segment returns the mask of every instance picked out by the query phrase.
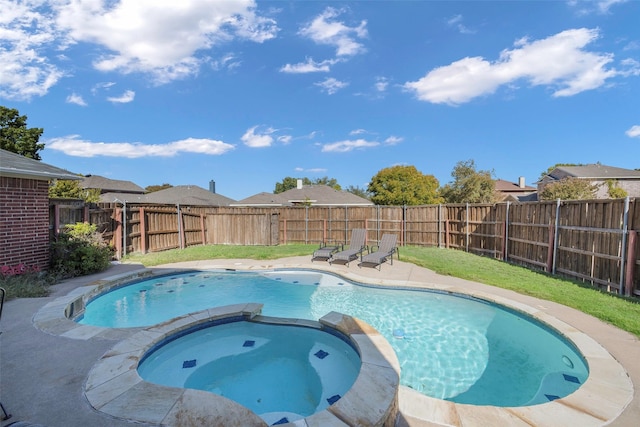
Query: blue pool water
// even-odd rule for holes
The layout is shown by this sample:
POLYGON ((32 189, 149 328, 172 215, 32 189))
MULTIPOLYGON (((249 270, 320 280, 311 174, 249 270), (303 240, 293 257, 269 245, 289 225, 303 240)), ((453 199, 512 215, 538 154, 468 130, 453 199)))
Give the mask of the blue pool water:
POLYGON ((338 311, 365 320, 383 334, 394 348, 401 364, 401 383, 429 396, 464 403, 500 406, 522 406, 543 403, 572 393, 588 378, 588 369, 582 357, 571 344, 538 322, 505 308, 476 299, 430 291, 388 289, 357 285, 335 276, 312 271, 287 271, 251 272, 201 271, 154 278, 113 290, 90 302, 80 323, 109 327, 128 327, 152 325, 186 313, 216 306, 247 302, 264 303, 263 314, 267 316, 318 319, 331 311, 338 311))
POLYGON ((313 414, 324 409, 341 398, 351 387, 359 373, 361 362, 357 352, 343 340, 329 333, 306 327, 264 324, 241 321, 208 327, 191 332, 158 347, 143 360, 138 368, 140 376, 150 382, 170 386, 205 390, 231 399, 250 409, 267 421, 270 425, 281 420, 293 421, 313 414))

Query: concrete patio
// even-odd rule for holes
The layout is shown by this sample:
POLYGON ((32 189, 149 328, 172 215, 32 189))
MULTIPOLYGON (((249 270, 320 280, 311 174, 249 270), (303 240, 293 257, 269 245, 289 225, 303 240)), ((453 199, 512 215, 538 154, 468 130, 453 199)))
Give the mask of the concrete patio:
MULTIPOLYGON (((349 267, 321 262, 310 262, 310 257, 295 257, 270 261, 238 260, 209 260, 154 267, 153 271, 172 270, 179 268, 231 268, 240 269, 311 268, 331 271, 355 280, 379 284, 426 287, 460 291, 483 296, 499 301, 504 299, 538 313, 545 318, 555 319, 590 337, 607 351, 626 371, 618 386, 614 382, 606 392, 607 399, 597 400, 583 393, 587 398, 580 402, 557 403, 548 407, 549 419, 544 419, 528 410, 496 410, 491 407, 477 407, 441 401, 426 405, 407 390, 400 395, 400 426, 466 425, 486 426, 489 419, 501 419, 501 425, 564 425, 573 420, 554 414, 557 408, 563 414, 576 414, 575 425, 591 425, 636 426, 640 417, 640 398, 637 393, 640 382, 640 343, 638 338, 583 313, 560 305, 477 283, 440 275, 412 264, 395 261, 393 266, 385 264, 380 271, 369 268, 358 268, 354 263, 349 267), (615 416, 601 415, 613 411, 615 416)), ((72 334, 83 335, 65 322, 60 331, 76 331, 65 336, 52 330, 53 322, 33 324, 42 308, 53 303, 59 298, 107 278, 117 277, 143 270, 140 264, 117 264, 101 274, 68 280, 53 287, 51 297, 13 300, 6 303, 0 324, 0 400, 12 417, 1 423, 2 427, 21 421, 53 427, 96 426, 132 426, 134 421, 115 418, 92 408, 83 394, 88 373, 101 356, 130 333, 105 330, 82 339, 71 338, 72 334)), ((156 425, 138 422, 134 425, 156 425)), ((603 381, 600 388, 608 387, 603 381)))

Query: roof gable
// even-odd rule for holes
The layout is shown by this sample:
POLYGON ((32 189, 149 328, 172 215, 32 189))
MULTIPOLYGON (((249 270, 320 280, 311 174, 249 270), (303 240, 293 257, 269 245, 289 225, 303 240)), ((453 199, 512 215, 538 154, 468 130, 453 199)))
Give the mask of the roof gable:
POLYGON ((183 185, 181 186, 176 186, 146 194, 145 203, 171 204, 192 205, 217 206, 227 206, 235 200, 194 185, 183 185))
POLYGON ((85 189, 99 189, 103 193, 107 192, 138 193, 142 194, 146 191, 141 187, 130 181, 110 179, 108 178, 96 175, 87 175, 82 180, 81 187, 85 189))

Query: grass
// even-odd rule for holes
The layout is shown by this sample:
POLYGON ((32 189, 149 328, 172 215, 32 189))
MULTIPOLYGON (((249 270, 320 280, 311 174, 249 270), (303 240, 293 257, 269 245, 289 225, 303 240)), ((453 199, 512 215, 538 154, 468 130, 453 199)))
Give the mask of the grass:
MULTIPOLYGON (((551 301, 575 308, 640 337, 640 305, 638 301, 603 292, 581 283, 552 276, 496 260, 467 253, 462 251, 419 247, 403 247, 400 252, 402 261, 410 262, 441 274, 478 282, 511 290, 527 295, 551 301)), ((255 259, 264 260, 295 256, 309 256, 318 246, 314 245, 292 244, 269 247, 259 246, 202 246, 192 247, 182 250, 172 250, 147 254, 132 254, 126 257, 125 262, 139 262, 146 266, 150 266, 187 261, 214 259, 255 259)))

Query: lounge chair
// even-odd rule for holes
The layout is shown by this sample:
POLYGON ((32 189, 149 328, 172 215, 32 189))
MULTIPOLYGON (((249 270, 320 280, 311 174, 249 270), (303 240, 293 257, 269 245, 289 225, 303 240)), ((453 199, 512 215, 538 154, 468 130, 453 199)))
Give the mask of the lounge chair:
POLYGON ((334 253, 339 251, 343 249, 344 245, 340 244, 329 243, 323 242, 318 249, 314 251, 311 260, 312 262, 317 259, 322 259, 329 260, 334 253))
POLYGON ((378 249, 365 255, 361 255, 359 266, 363 264, 369 264, 381 270, 381 265, 388 260, 391 259, 391 266, 393 263, 393 254, 396 253, 399 260, 399 253, 396 245, 397 237, 395 234, 383 234, 378 249))
POLYGON ((344 250, 333 253, 329 259, 329 263, 331 264, 336 261, 345 261, 347 266, 348 266, 350 262, 358 258, 367 248, 365 244, 366 238, 366 229, 353 229, 352 231, 350 245, 349 243, 349 248, 344 250))

